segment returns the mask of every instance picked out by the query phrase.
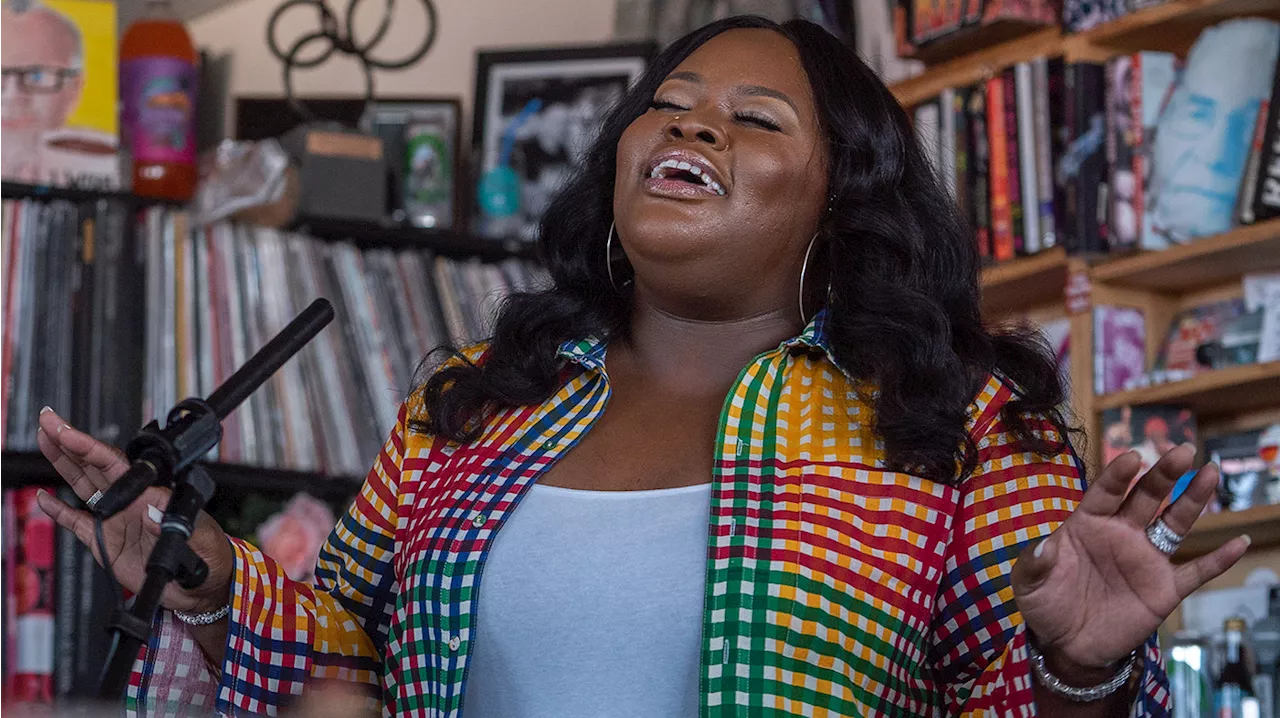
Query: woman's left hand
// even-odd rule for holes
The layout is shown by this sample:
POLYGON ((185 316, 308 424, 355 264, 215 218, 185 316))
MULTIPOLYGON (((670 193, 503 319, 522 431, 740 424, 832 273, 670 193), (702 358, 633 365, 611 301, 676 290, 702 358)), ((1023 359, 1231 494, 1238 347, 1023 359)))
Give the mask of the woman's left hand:
MULTIPOLYGON (((1177 481, 1192 465, 1195 449, 1184 445, 1169 452, 1125 495, 1142 462, 1134 451, 1111 462, 1089 486, 1077 508, 1053 534, 1024 551, 1013 568, 1012 580, 1017 606, 1051 670, 1063 680, 1095 681, 1114 672, 1117 663, 1141 646, 1184 598, 1234 564, 1246 551, 1250 540, 1244 536, 1231 540, 1212 553, 1177 566, 1144 533, 1177 481)), ((1185 492, 1161 516, 1170 529, 1185 537, 1218 485, 1218 469, 1210 463, 1200 470, 1185 492)))

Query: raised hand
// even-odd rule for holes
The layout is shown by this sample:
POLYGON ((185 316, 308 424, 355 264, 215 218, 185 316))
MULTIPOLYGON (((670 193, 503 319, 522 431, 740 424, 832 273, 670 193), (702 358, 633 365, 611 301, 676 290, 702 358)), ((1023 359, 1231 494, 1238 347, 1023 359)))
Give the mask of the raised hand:
MULTIPOLYGON (((46 409, 40 414, 37 438, 38 448, 82 501, 88 501, 96 491, 105 490, 129 468, 123 456, 118 450, 71 427, 53 411, 46 409)), ((145 565, 159 533, 159 524, 148 515, 150 505, 163 512, 168 503, 169 489, 150 488, 126 510, 104 523, 104 535, 108 562, 124 589, 137 592, 145 578, 145 565)), ((201 511, 188 545, 209 565, 209 575, 203 585, 191 591, 184 591, 172 583, 164 592, 160 603, 166 608, 190 612, 215 611, 227 603, 234 566, 234 555, 226 536, 213 518, 201 511)), ((99 564, 104 563, 95 541, 93 518, 88 512, 74 508, 46 491, 38 496, 39 507, 58 524, 73 532, 80 541, 91 548, 99 564)))
MULTIPOLYGON (((1145 534, 1177 480, 1193 465, 1194 449, 1184 445, 1168 452, 1136 485, 1126 498, 1126 490, 1142 464, 1136 452, 1125 453, 1109 464, 1089 486, 1076 510, 1051 536, 1024 551, 1013 568, 1012 580, 1017 606, 1043 654, 1053 663, 1083 676, 1109 670, 1142 644, 1188 595, 1232 566, 1248 550, 1249 537, 1236 537, 1211 553, 1178 566, 1145 534)), ((1202 467, 1182 496, 1159 516, 1174 533, 1185 536, 1216 489, 1219 476, 1216 465, 1202 467)))

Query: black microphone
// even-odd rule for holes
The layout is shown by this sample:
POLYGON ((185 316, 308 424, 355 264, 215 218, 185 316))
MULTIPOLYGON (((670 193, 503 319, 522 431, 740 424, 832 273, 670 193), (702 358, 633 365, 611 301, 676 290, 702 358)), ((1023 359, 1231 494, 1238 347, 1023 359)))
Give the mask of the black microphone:
POLYGON ((92 509, 93 513, 106 520, 128 507, 151 485, 172 481, 173 476, 206 454, 221 438, 221 421, 325 327, 335 317, 332 305, 326 299, 316 299, 210 395, 207 400, 189 398, 179 403, 169 414, 164 429, 154 419, 129 442, 126 453, 131 463, 130 468, 104 492, 92 509))

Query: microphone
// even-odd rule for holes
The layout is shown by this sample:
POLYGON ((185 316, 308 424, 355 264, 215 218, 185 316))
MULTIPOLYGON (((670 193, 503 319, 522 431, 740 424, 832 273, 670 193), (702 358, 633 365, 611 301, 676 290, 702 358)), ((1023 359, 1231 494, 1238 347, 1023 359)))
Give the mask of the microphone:
POLYGON ((221 438, 221 421, 325 327, 334 317, 333 307, 326 299, 317 299, 277 334, 206 399, 188 398, 170 410, 164 429, 154 420, 142 428, 125 449, 131 467, 104 492, 91 510, 96 515, 106 520, 127 508, 151 485, 171 482, 174 475, 189 466, 218 444, 221 438))

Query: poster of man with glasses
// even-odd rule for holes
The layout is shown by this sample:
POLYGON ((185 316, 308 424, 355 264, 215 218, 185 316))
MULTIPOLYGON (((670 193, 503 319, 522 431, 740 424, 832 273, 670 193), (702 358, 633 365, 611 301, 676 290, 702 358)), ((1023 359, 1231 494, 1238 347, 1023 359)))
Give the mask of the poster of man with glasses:
POLYGON ((0 13, 0 69, 3 73, 2 178, 34 184, 99 189, 119 188, 119 168, 116 107, 117 93, 115 4, 107 0, 4 0, 0 13))

